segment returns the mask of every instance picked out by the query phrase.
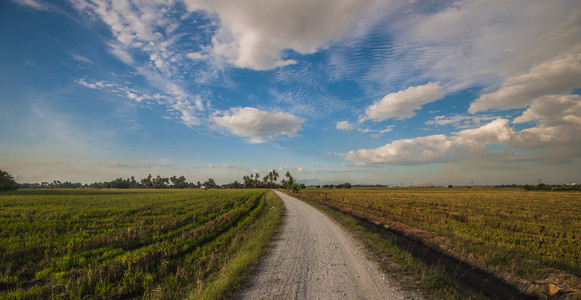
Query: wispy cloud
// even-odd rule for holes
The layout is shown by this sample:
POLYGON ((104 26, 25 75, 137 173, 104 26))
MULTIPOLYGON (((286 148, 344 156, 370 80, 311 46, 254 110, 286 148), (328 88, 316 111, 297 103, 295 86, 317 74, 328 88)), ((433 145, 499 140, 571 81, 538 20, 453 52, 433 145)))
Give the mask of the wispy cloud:
POLYGON ((199 95, 192 94, 185 88, 181 78, 183 61, 190 61, 177 43, 181 35, 175 32, 180 26, 179 20, 176 16, 179 10, 177 2, 142 2, 136 3, 125 0, 114 1, 104 0, 89 1, 81 0, 72 0, 74 7, 79 10, 106 24, 115 38, 107 43, 111 54, 133 68, 149 82, 151 86, 161 92, 153 93, 157 96, 150 96, 131 89, 123 88, 127 97, 139 102, 145 100, 154 100, 161 104, 165 105, 170 112, 177 112, 177 120, 190 127, 201 124, 200 112, 204 110, 204 103, 199 95))
POLYGON ((433 119, 424 123, 427 125, 445 126, 449 125, 459 129, 466 129, 471 128, 480 127, 482 122, 490 121, 495 119, 495 117, 482 115, 481 116, 467 115, 460 115, 455 114, 451 115, 439 115, 434 117, 433 119))
POLYGON ((42 1, 34 0, 12 0, 16 3, 22 6, 26 6, 39 10, 47 11, 51 11, 52 10, 52 6, 42 1))

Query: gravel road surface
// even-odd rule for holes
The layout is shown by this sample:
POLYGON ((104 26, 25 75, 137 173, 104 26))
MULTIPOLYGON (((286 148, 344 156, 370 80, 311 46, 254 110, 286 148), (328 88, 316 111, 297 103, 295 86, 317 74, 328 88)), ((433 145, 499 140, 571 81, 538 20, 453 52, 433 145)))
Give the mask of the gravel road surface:
POLYGON ((248 299, 406 299, 418 298, 400 290, 384 276, 375 264, 366 258, 360 246, 342 229, 334 222, 315 208, 301 201, 277 191, 277 195, 281 198, 287 209, 287 217, 281 233, 277 236, 273 248, 263 261, 259 264, 257 272, 250 280, 249 286, 239 294, 237 298, 248 299))

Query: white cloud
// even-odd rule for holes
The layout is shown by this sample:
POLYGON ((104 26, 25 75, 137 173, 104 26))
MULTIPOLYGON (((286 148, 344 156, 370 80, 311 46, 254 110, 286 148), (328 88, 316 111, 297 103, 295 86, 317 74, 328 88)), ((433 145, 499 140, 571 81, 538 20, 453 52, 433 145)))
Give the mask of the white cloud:
POLYGON ((95 64, 92 60, 86 57, 76 54, 71 54, 72 58, 77 61, 86 63, 91 64, 95 64))
POLYGON ((448 94, 470 87, 489 87, 500 83, 504 77, 522 73, 534 65, 560 55, 581 52, 581 2, 568 0, 542 1, 510 0, 502 1, 477 0, 460 0, 428 4, 424 1, 409 1, 366 33, 343 43, 331 54, 330 61, 334 78, 347 78, 356 80, 371 94, 401 88, 402 83, 434 81, 440 81, 448 94), (364 52, 352 52, 353 47, 371 50, 364 52), (380 39, 387 31, 391 35, 390 39, 380 39))
POLYGON ((397 140, 378 148, 354 150, 344 154, 345 159, 352 161, 358 166, 363 166, 387 164, 396 165, 406 165, 487 160, 490 164, 501 160, 507 165, 512 162, 523 161, 545 162, 549 161, 566 162, 581 157, 578 150, 581 144, 581 95, 564 95, 562 96, 548 96, 537 98, 529 108, 512 123, 538 122, 537 126, 516 131, 509 126, 509 120, 500 118, 477 128, 463 130, 449 136, 441 134, 408 139, 397 140), (497 145, 500 149, 504 149, 502 153, 492 151, 487 147, 491 145, 497 145))
POLYGON ((145 100, 158 100, 163 99, 165 102, 170 97, 158 95, 152 96, 145 91, 125 86, 115 83, 102 80, 103 81, 93 81, 86 78, 76 79, 75 82, 85 87, 93 89, 104 90, 111 93, 123 98, 127 98, 137 102, 141 102, 145 100))
MULTIPOLYGON (((203 100, 198 96, 189 96, 177 86, 168 83, 165 88, 172 94, 156 94, 152 95, 142 90, 125 86, 110 82, 104 81, 91 81, 85 78, 75 80, 77 83, 88 88, 95 89, 104 90, 120 97, 129 99, 140 103, 146 101, 159 104, 164 105, 169 112, 177 119, 186 126, 191 127, 201 124, 201 113, 204 109, 203 100), (177 97, 169 95, 182 95, 177 97)), ((160 82, 165 82, 162 77, 160 82)))
POLYGON ((508 142, 514 134, 513 130, 508 126, 509 121, 505 119, 496 119, 490 123, 479 128, 473 129, 463 130, 452 136, 440 135, 434 135, 409 139, 398 140, 375 149, 361 149, 344 154, 345 159, 353 161, 358 165, 392 164, 397 165, 422 164, 448 162, 455 161, 472 153, 481 153, 486 151, 486 145, 493 144, 499 144, 508 142))
POLYGON ((304 120, 288 113, 280 112, 269 112, 250 107, 236 107, 225 113, 221 116, 215 116, 212 118, 215 124, 233 134, 249 138, 248 141, 251 143, 261 143, 274 140, 279 136, 297 137, 302 124, 304 120))
MULTIPOLYGON (((488 84, 493 83, 506 63, 520 56, 522 49, 559 26, 581 7, 573 1, 534 2, 517 0, 510 1, 464 0, 454 2, 447 8, 428 15, 410 17, 405 19, 396 30, 401 29, 401 33, 397 34, 401 44, 420 50, 419 67, 423 68, 424 76, 450 82, 450 89, 454 90, 478 84, 488 84)), ((545 57, 538 57, 533 61, 529 61, 525 64, 513 65, 511 72, 522 72, 534 64, 552 57, 556 54, 547 53, 545 57)), ((575 43, 579 44, 578 35, 575 43)))
POLYGON ((224 58, 230 63, 238 67, 259 70, 270 69, 296 63, 291 59, 285 58, 281 51, 291 49, 303 54, 313 53, 322 48, 328 47, 331 42, 340 40, 352 32, 366 20, 366 15, 372 13, 381 5, 385 5, 385 1, 375 0, 371 1, 353 0, 336 1, 332 0, 321 0, 271 1, 249 0, 232 1, 222 0, 209 1, 199 0, 183 0, 190 11, 204 10, 219 17, 221 26, 212 39, 212 46, 209 50, 213 56, 224 58))
POLYGON ((192 52, 187 54, 187 57, 193 60, 197 60, 206 59, 208 56, 199 52, 192 52))
POLYGON ((534 99, 547 95, 568 94, 575 88, 581 88, 581 52, 574 55, 570 54, 545 62, 531 68, 528 73, 508 78, 502 85, 500 89, 492 93, 483 95, 470 105, 469 112, 474 113, 494 108, 504 109, 525 107, 532 103, 534 99))
POLYGON ((147 1, 135 2, 127 0, 96 0, 92 1, 82 0, 70 0, 74 7, 78 10, 105 23, 110 29, 116 40, 108 42, 111 53, 125 63, 132 65, 136 62, 132 54, 143 53, 150 58, 151 67, 166 74, 171 72, 170 61, 180 54, 170 49, 175 39, 171 34, 178 26, 176 20, 169 16, 174 1, 166 2, 147 1))
POLYGON ((384 129, 379 131, 379 134, 383 134, 389 132, 391 132, 393 130, 394 126, 392 125, 389 126, 384 129))
POLYGON ((581 117, 581 96, 577 95, 562 95, 560 96, 547 96, 536 99, 522 114, 513 121, 514 123, 539 122, 538 126, 522 130, 517 137, 513 140, 511 145, 516 148, 524 148, 535 149, 541 147, 554 147, 557 152, 565 148, 572 148, 576 153, 581 145, 581 117))
POLYGON ((524 111, 522 115, 516 118, 513 122, 516 123, 524 123, 532 121, 540 121, 542 126, 546 127, 566 125, 581 125, 578 120, 581 116, 581 95, 554 95, 552 96, 547 96, 535 99, 535 101, 524 111))
MULTIPOLYGON (((110 29, 115 39, 107 43, 112 54, 127 64, 135 68, 136 72, 145 77, 151 85, 167 95, 154 98, 161 104, 165 104, 168 110, 178 112, 178 119, 187 126, 199 125, 200 121, 197 114, 205 108, 199 96, 190 94, 183 86, 179 76, 175 76, 185 57, 196 58, 194 53, 183 54, 175 42, 182 36, 174 32, 179 26, 179 20, 173 15, 176 3, 175 1, 143 1, 137 2, 126 0, 96 0, 92 1, 80 0, 70 0, 75 8, 105 23, 110 29), (146 58, 144 63, 142 58, 146 58)), ((139 102, 152 98, 129 89, 125 96, 139 102)), ((198 59, 203 57, 198 53, 198 59)), ((91 87, 80 81, 79 83, 91 87)))
POLYGON ((336 128, 340 130, 342 130, 349 131, 354 129, 353 125, 352 125, 347 121, 338 121, 336 124, 336 128))
POLYGON ((446 116, 444 115, 434 116, 434 119, 429 121, 425 122, 426 125, 435 125, 442 126, 451 125, 455 128, 462 129, 466 129, 470 128, 479 127, 482 121, 489 121, 495 119, 495 117, 485 116, 461 115, 450 115, 446 116))
MULTIPOLYGON (((201 123, 200 119, 197 115, 198 109, 194 103, 193 105, 190 101, 182 99, 177 99, 170 107, 177 112, 182 123, 189 127, 192 127, 201 123)), ((201 99, 197 99, 196 102, 201 103, 201 99)))
POLYGON ((370 119, 376 121, 381 121, 387 119, 394 118, 401 119, 410 118, 416 115, 414 111, 420 109, 424 104, 432 102, 441 98, 444 96, 441 85, 431 82, 421 86, 411 87, 399 92, 389 94, 384 97, 367 108, 365 112, 366 116, 361 119, 361 121, 370 119))
POLYGON ((50 5, 41 1, 35 0, 12 0, 16 3, 22 6, 26 6, 39 10, 49 11, 53 8, 50 5))
POLYGON ((133 64, 134 62, 133 58, 126 48, 121 45, 120 43, 112 42, 109 45, 110 52, 115 56, 122 61, 127 64, 133 64))
MULTIPOLYGON (((517 56, 501 67, 501 73, 509 74, 525 70, 531 66, 543 61, 568 54, 581 52, 581 17, 581 3, 568 3, 574 5, 568 8, 567 3, 559 2, 553 2, 559 7, 563 6, 562 11, 570 13, 570 16, 564 15, 561 23, 556 26, 550 31, 537 37, 534 41, 522 47, 517 56)), ((559 14, 544 15, 542 19, 556 19, 559 14)), ((551 28, 549 25, 544 28, 551 28)))

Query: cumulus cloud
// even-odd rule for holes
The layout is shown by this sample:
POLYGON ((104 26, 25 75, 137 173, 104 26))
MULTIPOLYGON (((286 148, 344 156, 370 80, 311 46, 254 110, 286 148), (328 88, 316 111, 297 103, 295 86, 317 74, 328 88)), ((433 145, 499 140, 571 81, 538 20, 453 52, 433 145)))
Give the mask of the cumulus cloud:
POLYGON ((539 122, 538 126, 525 129, 519 132, 519 134, 512 142, 512 147, 534 149, 540 147, 560 147, 561 149, 565 147, 576 149, 581 146, 581 118, 581 96, 577 95, 553 95, 535 99, 533 103, 524 111, 522 115, 514 119, 513 123, 539 122))
POLYGON ((579 119, 581 116, 581 95, 552 95, 538 98, 524 111, 522 115, 513 120, 514 123, 524 123, 532 121, 540 121, 542 126, 546 127, 566 125, 581 125, 579 119))
MULTIPOLYGON (((566 161, 579 156, 578 150, 581 145, 581 114, 581 95, 554 95, 537 98, 522 114, 512 122, 518 124, 530 122, 537 122, 536 126, 517 131, 510 127, 510 120, 499 118, 479 128, 463 130, 448 136, 444 134, 397 140, 378 148, 354 150, 344 154, 344 158, 351 161, 360 166, 388 164, 395 165, 408 165, 468 161, 475 158, 496 160, 501 159, 496 153, 489 150, 489 145, 496 145, 512 155, 520 155, 519 160, 542 161, 551 160, 566 161), (542 149, 552 149, 549 153, 542 149), (528 150, 522 153, 517 150, 528 150)), ((508 159, 506 163, 512 162, 508 159)))
POLYGON ((347 121, 338 121, 336 124, 336 128, 340 130, 349 131, 354 129, 353 125, 352 125, 347 121))
POLYGON ((469 112, 474 113, 490 109, 501 109, 520 108, 525 107, 532 103, 534 99, 548 95, 569 94, 574 88, 581 88, 581 53, 569 54, 540 64, 531 68, 528 73, 508 78, 502 85, 500 89, 492 93, 483 95, 470 105, 469 112))
POLYGON ((215 116, 212 118, 215 124, 229 132, 236 135, 247 137, 250 143, 261 143, 274 140, 279 136, 295 137, 299 136, 298 131, 302 129, 302 124, 305 120, 288 113, 282 112, 269 112, 250 107, 235 107, 224 113, 220 116, 215 116))
POLYGON ((331 42, 340 40, 347 35, 366 19, 366 15, 371 13, 386 1, 376 0, 369 1, 355 0, 325 0, 313 1, 309 0, 281 1, 244 0, 238 1, 217 0, 213 1, 197 0, 184 0, 189 10, 194 11, 202 10, 216 15, 219 19, 220 27, 212 39, 212 45, 206 50, 214 56, 223 58, 230 63, 238 67, 259 70, 271 69, 295 63, 294 60, 286 58, 282 52, 288 48, 303 54, 313 53, 322 48, 328 47, 331 42))
POLYGON ((509 120, 499 118, 481 127, 474 129, 463 130, 452 136, 440 135, 434 135, 409 139, 398 140, 375 149, 361 149, 344 154, 345 159, 350 160, 359 165, 370 165, 383 164, 406 165, 448 162, 455 161, 471 153, 481 153, 485 151, 488 144, 499 144, 508 142, 515 133, 509 126, 509 120))
POLYGON ((366 115, 360 120, 363 121, 369 119, 376 121, 381 121, 387 119, 394 118, 401 119, 410 118, 416 115, 414 111, 420 109, 424 104, 429 103, 442 98, 444 94, 441 86, 437 83, 431 82, 427 84, 408 88, 405 90, 389 94, 366 109, 365 113, 366 115))

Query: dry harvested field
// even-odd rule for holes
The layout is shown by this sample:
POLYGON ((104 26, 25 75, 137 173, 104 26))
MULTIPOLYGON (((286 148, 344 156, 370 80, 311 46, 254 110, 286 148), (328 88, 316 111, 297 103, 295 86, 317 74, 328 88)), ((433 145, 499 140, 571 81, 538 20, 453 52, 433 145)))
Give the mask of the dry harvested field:
POLYGON ((17 192, 0 194, 0 299, 23 298, 29 299, 52 298, 98 298, 102 299, 123 298, 222 298, 235 290, 254 264, 280 225, 282 207, 279 200, 272 192, 264 190, 22 190, 17 192))
POLYGON ((452 254, 521 285, 530 283, 540 287, 549 283, 570 291, 581 291, 581 192, 526 191, 518 188, 405 188, 367 189, 354 188, 350 189, 308 189, 301 192, 301 196, 358 215, 375 222, 379 222, 417 236, 429 243, 434 244, 452 254))

